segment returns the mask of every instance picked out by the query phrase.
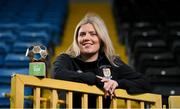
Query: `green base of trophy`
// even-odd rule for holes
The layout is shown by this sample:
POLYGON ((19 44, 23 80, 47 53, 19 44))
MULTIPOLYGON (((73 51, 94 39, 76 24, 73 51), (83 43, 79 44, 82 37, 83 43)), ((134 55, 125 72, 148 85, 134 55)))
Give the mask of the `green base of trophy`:
POLYGON ((45 63, 43 62, 31 62, 29 65, 29 75, 40 77, 46 77, 46 70, 45 63))

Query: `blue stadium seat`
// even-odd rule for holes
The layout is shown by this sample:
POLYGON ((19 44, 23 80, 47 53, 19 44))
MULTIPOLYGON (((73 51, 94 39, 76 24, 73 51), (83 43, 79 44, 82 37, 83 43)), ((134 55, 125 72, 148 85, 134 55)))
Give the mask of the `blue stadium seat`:
POLYGON ((3 83, 8 83, 8 85, 11 81, 11 76, 14 74, 23 74, 28 75, 29 73, 28 74, 29 70, 28 68, 1 68, 0 71, 0 81, 1 85, 3 83))
POLYGON ((6 55, 9 51, 9 49, 10 47, 6 44, 4 42, 0 42, 0 67, 3 67, 4 65, 4 60, 6 55))
POLYGON ((11 11, 1 11, 0 14, 0 22, 4 22, 2 23, 6 22, 7 23, 12 22, 12 16, 15 16, 15 12, 11 11))
POLYGON ((19 16, 16 21, 17 22, 21 24, 30 23, 32 23, 37 22, 37 18, 25 17, 24 16, 22 17, 19 18, 19 16))
MULTIPOLYGON (((10 93, 11 88, 10 84, 0 84, 0 88, 1 86, 0 91, 0 108, 10 108, 10 102, 9 98, 5 97, 5 93, 10 93)), ((32 95, 32 91, 33 93, 32 88, 28 87, 25 87, 24 94, 24 95, 29 96, 27 95, 32 95)), ((24 108, 28 108, 32 107, 32 101, 26 100, 24 102, 24 108)))
POLYGON ((57 34, 59 38, 59 32, 58 34, 59 28, 60 27, 56 27, 56 26, 46 22, 43 23, 43 22, 39 23, 33 23, 25 24, 23 27, 22 25, 21 32, 43 32, 47 33, 50 39, 49 38, 50 42, 51 43, 55 43, 53 42, 52 42, 55 36, 56 38, 57 34))
POLYGON ((24 54, 15 54, 9 53, 11 54, 7 54, 4 61, 5 61, 5 67, 8 68, 25 68, 23 67, 27 68, 29 64, 29 58, 24 55, 26 54, 22 55, 24 54))
POLYGON ((47 46, 50 42, 50 37, 48 33, 41 31, 39 32, 21 32, 18 38, 19 38, 19 41, 27 42, 34 43, 42 43, 42 44, 47 46))
POLYGON ((21 31, 25 31, 34 32, 44 31, 47 32, 51 34, 54 30, 53 26, 50 24, 45 22, 43 23, 33 23, 25 24, 21 29, 21 31))
POLYGON ((33 43, 23 42, 15 42, 13 46, 12 47, 12 53, 19 54, 25 54, 28 47, 29 48, 32 44, 33 46, 33 43))
POLYGON ((4 63, 4 56, 2 55, 0 55, 0 68, 3 67, 4 63))
POLYGON ((0 55, 6 55, 10 50, 10 49, 9 45, 3 42, 0 42, 0 55))
POLYGON ((15 42, 16 39, 16 35, 11 32, 12 31, 7 31, 5 32, 0 32, 0 41, 3 42, 4 42, 10 45, 15 42))
POLYGON ((12 22, 13 23, 8 22, 10 23, 0 23, 0 30, 1 32, 6 31, 12 31, 13 33, 17 33, 21 26, 20 25, 20 24, 12 22))
POLYGON ((6 84, 2 84, 1 82, 0 87, 1 87, 0 90, 0 108, 9 108, 10 106, 10 102, 9 98, 7 98, 3 95, 6 93, 10 93, 10 85, 6 84))

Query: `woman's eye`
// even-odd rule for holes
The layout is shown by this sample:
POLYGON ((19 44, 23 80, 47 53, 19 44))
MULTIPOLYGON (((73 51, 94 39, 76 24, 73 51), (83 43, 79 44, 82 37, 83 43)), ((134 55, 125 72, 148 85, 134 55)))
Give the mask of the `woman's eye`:
POLYGON ((98 35, 95 33, 90 33, 91 37, 92 36, 98 35))
POLYGON ((87 34, 85 33, 80 33, 80 36, 85 36, 87 34))

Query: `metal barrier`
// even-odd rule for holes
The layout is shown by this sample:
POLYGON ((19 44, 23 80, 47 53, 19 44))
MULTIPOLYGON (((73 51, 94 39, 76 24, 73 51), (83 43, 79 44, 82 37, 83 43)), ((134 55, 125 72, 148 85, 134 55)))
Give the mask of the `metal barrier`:
MULTIPOLYGON (((24 99, 29 99, 33 101, 33 108, 56 108, 60 106, 61 104, 65 104, 67 109, 68 108, 73 108, 73 92, 78 92, 82 93, 81 102, 82 108, 88 108, 88 94, 93 94, 97 95, 96 107, 99 108, 103 108, 103 100, 104 92, 95 86, 90 86, 86 84, 79 83, 52 79, 48 78, 44 78, 40 79, 36 77, 33 76, 16 74, 12 77, 11 84, 11 92, 9 96, 10 96, 11 108, 23 108, 24 106, 24 99), (24 96, 24 90, 25 86, 32 87, 34 91, 33 95, 29 96, 24 96), (65 90, 66 92, 66 100, 58 99, 58 96, 57 91, 61 91, 59 90, 65 90), (48 89, 50 92, 49 96, 42 96, 41 91, 43 94, 42 89, 48 89)), ((119 108, 121 107, 117 107, 118 101, 116 100, 121 99, 122 99, 126 101, 126 107, 127 109, 131 109, 132 108, 131 101, 135 101, 139 103, 140 107, 138 108, 144 109, 146 103, 149 104, 150 108, 162 108, 162 102, 161 95, 155 94, 146 93, 146 94, 129 95, 125 90, 121 89, 116 89, 115 92, 116 96, 117 97, 112 99, 111 107, 114 108, 119 108)))

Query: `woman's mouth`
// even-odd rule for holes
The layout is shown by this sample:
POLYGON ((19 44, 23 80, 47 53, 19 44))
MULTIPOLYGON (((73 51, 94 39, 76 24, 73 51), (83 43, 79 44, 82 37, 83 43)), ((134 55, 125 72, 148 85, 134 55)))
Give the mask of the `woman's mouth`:
POLYGON ((84 43, 81 45, 85 46, 94 45, 91 43, 84 43))

